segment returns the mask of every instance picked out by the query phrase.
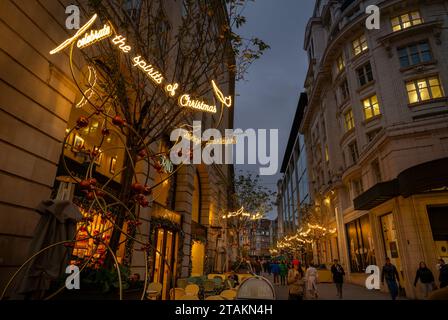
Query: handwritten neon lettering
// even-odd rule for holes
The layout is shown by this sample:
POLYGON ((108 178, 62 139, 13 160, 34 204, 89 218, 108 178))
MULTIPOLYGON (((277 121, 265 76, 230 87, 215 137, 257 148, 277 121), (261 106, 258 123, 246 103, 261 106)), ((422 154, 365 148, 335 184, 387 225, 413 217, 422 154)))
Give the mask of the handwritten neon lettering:
POLYGON ((74 36, 66 40, 60 45, 56 48, 49 52, 52 55, 59 52, 67 47, 71 44, 75 42, 78 38, 84 34, 95 21, 97 18, 97 14, 95 14, 85 25, 78 30, 74 36))
POLYGON ((214 80, 212 80, 212 86, 216 96, 220 102, 224 104, 225 106, 230 107, 232 106, 232 98, 231 96, 225 97, 221 90, 219 88, 216 84, 214 80))
POLYGON ((166 92, 172 97, 174 97, 176 94, 176 90, 177 90, 179 86, 178 83, 174 83, 176 84, 168 84, 165 88, 166 92))
POLYGON ((151 65, 147 65, 149 64, 140 56, 136 56, 138 57, 133 58, 134 63, 133 66, 137 66, 148 75, 150 79, 154 81, 155 83, 160 84, 163 82, 163 77, 160 72, 154 69, 155 68, 151 65))
POLYGON ((92 30, 89 35, 87 32, 83 38, 78 40, 77 45, 78 48, 83 48, 91 45, 112 35, 110 26, 106 24, 102 29, 98 30, 92 30))
POLYGON ((183 107, 186 107, 194 109, 212 113, 217 113, 216 106, 211 105, 208 105, 202 101, 191 99, 190 95, 186 94, 183 94, 179 99, 179 105, 183 107))
POLYGON ((121 50, 125 53, 129 53, 131 49, 131 47, 125 43, 126 39, 126 38, 120 35, 118 35, 112 40, 113 44, 118 45, 121 50))

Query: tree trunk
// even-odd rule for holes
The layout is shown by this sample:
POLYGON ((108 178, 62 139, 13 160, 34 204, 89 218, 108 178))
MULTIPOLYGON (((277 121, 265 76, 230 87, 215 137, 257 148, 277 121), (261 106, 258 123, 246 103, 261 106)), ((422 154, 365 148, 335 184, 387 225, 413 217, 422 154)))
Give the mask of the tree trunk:
MULTIPOLYGON (((131 143, 128 143, 129 154, 125 151, 125 160, 123 165, 126 169, 122 172, 121 183, 121 190, 119 194, 119 199, 128 209, 133 210, 134 207, 131 202, 132 193, 131 192, 131 188, 134 178, 134 172, 135 168, 131 165, 136 163, 137 157, 137 153, 131 146, 130 148, 131 143), (132 157, 132 162, 130 161, 130 157, 132 157)), ((122 229, 124 225, 126 218, 127 212, 125 208, 121 208, 116 218, 115 222, 117 226, 114 229, 111 236, 109 245, 111 249, 115 254, 118 249, 120 238, 122 233, 120 229, 122 229)), ((110 267, 113 266, 114 262, 113 256, 109 254, 106 259, 106 267, 110 267)), ((123 260, 124 264, 130 265, 131 262, 129 257, 128 261, 123 260)), ((133 231, 131 230, 127 230, 128 233, 133 231)))

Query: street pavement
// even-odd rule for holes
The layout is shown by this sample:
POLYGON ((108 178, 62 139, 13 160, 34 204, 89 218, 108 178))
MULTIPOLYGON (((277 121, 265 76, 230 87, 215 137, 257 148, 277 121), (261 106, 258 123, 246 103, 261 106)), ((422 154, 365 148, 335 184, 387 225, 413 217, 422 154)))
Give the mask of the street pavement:
MULTIPOLYGON (((389 300, 391 299, 389 294, 375 290, 369 290, 364 287, 357 285, 346 283, 344 283, 343 288, 343 298, 339 299, 336 292, 336 286, 332 283, 318 283, 318 293, 319 295, 317 300, 389 300)), ((288 286, 274 285, 276 293, 277 300, 288 300, 288 286)), ((273 285, 273 277, 263 273, 263 276, 270 280, 273 285)), ((306 297, 305 300, 315 300, 314 298, 306 297)))

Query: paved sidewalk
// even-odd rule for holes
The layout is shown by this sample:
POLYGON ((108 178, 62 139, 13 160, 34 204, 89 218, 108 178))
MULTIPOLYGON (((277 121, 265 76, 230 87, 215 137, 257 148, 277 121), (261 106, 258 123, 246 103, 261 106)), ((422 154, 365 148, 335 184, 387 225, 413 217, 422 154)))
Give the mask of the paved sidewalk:
MULTIPOLYGON (((339 299, 337 296, 335 284, 331 283, 319 283, 318 288, 319 296, 317 300, 391 300, 390 295, 387 293, 381 292, 377 290, 369 290, 364 287, 357 285, 346 283, 344 283, 343 288, 343 299, 339 299)), ((288 300, 288 286, 274 285, 273 282, 273 277, 263 273, 263 276, 270 280, 274 287, 276 292, 277 300, 288 300)), ((315 300, 307 297, 306 300, 315 300)))

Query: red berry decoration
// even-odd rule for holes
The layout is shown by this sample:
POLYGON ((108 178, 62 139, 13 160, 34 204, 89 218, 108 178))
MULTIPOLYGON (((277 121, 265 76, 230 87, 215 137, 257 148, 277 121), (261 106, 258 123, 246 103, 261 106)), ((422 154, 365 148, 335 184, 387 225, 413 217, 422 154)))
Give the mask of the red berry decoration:
POLYGON ((141 184, 136 182, 132 184, 131 188, 134 193, 143 193, 144 189, 144 186, 141 184))
POLYGON ((97 196, 97 197, 102 198, 104 197, 106 193, 102 190, 96 190, 95 193, 97 196))
POLYGON ((142 158, 146 158, 148 155, 146 149, 142 149, 138 152, 138 156, 142 158))
POLYGON ((91 185, 95 186, 97 184, 97 180, 94 178, 93 178, 89 179, 90 186, 91 185))
POLYGON ((87 127, 89 123, 89 119, 88 118, 84 116, 80 116, 77 121, 77 127, 78 129, 82 128, 87 127))
POLYGON ((83 180, 79 183, 82 190, 83 189, 88 189, 90 186, 90 181, 88 180, 83 180))
POLYGON ((90 200, 94 200, 95 198, 95 193, 93 192, 88 192, 87 195, 87 199, 90 200))
POLYGON ((115 116, 112 120, 112 122, 113 124, 121 127, 122 126, 125 124, 125 120, 120 116, 119 115, 115 116))

